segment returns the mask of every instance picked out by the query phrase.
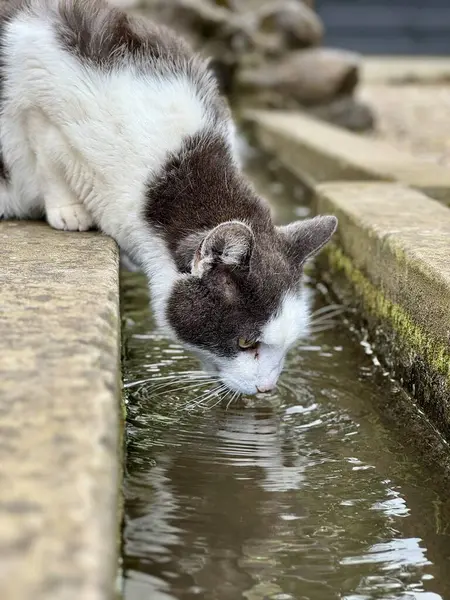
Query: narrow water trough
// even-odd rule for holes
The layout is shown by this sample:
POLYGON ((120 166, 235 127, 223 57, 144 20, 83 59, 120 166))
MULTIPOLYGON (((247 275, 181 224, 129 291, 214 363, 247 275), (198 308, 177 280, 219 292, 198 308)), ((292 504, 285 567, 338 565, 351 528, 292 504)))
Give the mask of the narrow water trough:
MULTIPOLYGON (((210 600, 326 600, 405 599, 434 600, 450 598, 450 500, 448 496, 448 446, 444 439, 375 357, 371 346, 354 327, 355 315, 349 312, 326 318, 323 308, 337 301, 323 282, 321 269, 313 266, 306 275, 314 299, 317 323, 313 335, 292 352, 277 392, 264 399, 243 404, 218 403, 214 394, 207 396, 208 385, 190 384, 182 374, 198 369, 196 361, 158 335, 148 311, 146 284, 142 275, 122 272, 123 370, 127 409, 127 459, 124 488, 123 577, 124 600, 210 600)), ((267 158, 252 157, 247 168, 259 190, 272 200, 280 221, 310 214, 308 191, 276 167, 271 171, 267 158)))

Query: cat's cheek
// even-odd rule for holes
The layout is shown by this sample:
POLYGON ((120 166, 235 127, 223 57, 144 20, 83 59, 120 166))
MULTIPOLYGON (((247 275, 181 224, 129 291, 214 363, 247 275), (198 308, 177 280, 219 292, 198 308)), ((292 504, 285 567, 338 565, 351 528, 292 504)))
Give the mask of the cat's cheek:
POLYGON ((207 373, 214 374, 218 374, 219 370, 215 356, 215 355, 208 351, 200 348, 192 344, 187 343, 183 340, 179 340, 179 341, 187 351, 194 355, 199 362, 203 371, 207 373))
POLYGON ((253 395, 257 393, 258 361, 252 352, 243 352, 233 358, 220 360, 217 364, 220 378, 225 385, 230 389, 245 394, 253 395))

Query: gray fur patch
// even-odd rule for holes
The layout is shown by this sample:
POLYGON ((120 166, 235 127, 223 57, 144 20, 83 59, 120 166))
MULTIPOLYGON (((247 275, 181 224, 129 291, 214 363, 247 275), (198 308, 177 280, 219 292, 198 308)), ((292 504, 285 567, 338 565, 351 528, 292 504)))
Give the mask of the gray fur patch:
POLYGON ((258 338, 263 327, 279 309, 283 298, 289 292, 300 288, 302 268, 306 258, 319 249, 334 232, 336 220, 332 217, 311 220, 291 225, 289 229, 275 227, 268 205, 257 195, 233 163, 227 141, 217 132, 209 131, 189 138, 177 154, 170 157, 159 177, 148 185, 146 219, 165 241, 180 271, 189 275, 177 284, 171 295, 167 311, 168 321, 184 342, 210 351, 217 355, 231 357, 239 353, 238 338, 243 337, 253 339, 258 338), (192 266, 204 250, 206 243, 209 253, 208 268, 192 272, 192 266), (237 221, 246 224, 252 234, 246 237, 239 227, 227 225, 217 230, 221 235, 214 235, 215 227, 230 221, 237 221), (241 257, 233 262, 227 259, 230 255, 241 257))

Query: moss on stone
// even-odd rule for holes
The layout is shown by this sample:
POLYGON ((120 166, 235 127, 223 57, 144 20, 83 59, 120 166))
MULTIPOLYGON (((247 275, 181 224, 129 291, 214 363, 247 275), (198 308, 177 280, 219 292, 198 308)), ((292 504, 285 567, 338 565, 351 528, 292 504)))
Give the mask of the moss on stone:
POLYGON ((376 287, 369 280, 353 263, 351 259, 335 244, 328 244, 327 255, 330 268, 334 271, 343 273, 361 299, 366 310, 378 318, 387 322, 403 341, 408 349, 422 356, 434 371, 444 376, 450 385, 450 353, 448 347, 434 339, 417 324, 411 318, 402 307, 388 299, 383 293, 382 289, 376 287))

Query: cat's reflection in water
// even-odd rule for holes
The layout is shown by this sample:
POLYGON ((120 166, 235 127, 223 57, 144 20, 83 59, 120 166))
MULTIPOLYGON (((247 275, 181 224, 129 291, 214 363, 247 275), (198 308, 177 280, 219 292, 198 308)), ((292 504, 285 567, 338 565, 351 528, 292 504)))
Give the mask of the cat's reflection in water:
MULTIPOLYGON (((287 568, 282 566, 284 547, 291 546, 296 535, 295 523, 307 516, 298 497, 308 465, 310 450, 307 444, 290 436, 276 414, 268 409, 260 411, 217 411, 196 423, 196 432, 179 430, 166 433, 158 444, 162 451, 153 448, 151 454, 157 464, 139 472, 136 478, 129 474, 127 494, 130 501, 135 491, 143 503, 130 509, 126 535, 128 542, 127 554, 137 558, 127 560, 126 568, 133 569, 134 560, 139 561, 139 567, 161 583, 151 585, 156 589, 165 590, 178 599, 199 598, 235 600, 258 585, 274 591, 273 578, 287 568)), ((306 566, 304 575, 323 597, 334 598, 333 593, 318 577, 316 582, 306 566)), ((299 553, 307 552, 307 544, 298 539, 299 553)), ((323 567, 328 571, 333 567, 327 558, 323 567)))

